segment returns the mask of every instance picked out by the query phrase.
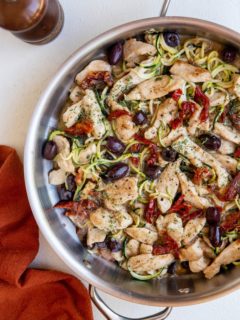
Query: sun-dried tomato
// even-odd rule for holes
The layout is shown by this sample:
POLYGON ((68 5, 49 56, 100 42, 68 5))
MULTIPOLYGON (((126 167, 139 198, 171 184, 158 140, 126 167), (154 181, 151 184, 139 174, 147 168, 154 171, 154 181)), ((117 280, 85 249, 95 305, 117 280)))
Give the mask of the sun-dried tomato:
POLYGON ((123 109, 119 109, 112 111, 108 116, 108 120, 111 121, 116 119, 122 116, 126 115, 130 115, 128 111, 123 109))
POLYGON ((179 89, 175 90, 172 94, 172 99, 173 99, 177 102, 178 102, 180 98, 183 93, 181 89, 179 89))
POLYGON ((102 87, 104 83, 108 85, 107 86, 111 87, 113 84, 113 79, 111 73, 107 71, 97 71, 95 72, 89 72, 86 77, 81 83, 80 85, 84 90, 89 88, 96 87, 102 87))
POLYGON ((205 167, 201 167, 203 168, 197 168, 194 173, 193 182, 194 184, 199 185, 200 185, 203 180, 204 179, 208 177, 209 177, 210 173, 209 169, 205 167))
POLYGON ((67 133, 76 136, 80 136, 89 133, 91 133, 93 129, 93 125, 91 121, 86 120, 86 121, 76 123, 76 124, 69 128, 66 128, 65 131, 67 133))
POLYGON ((235 212, 227 215, 225 219, 221 224, 221 228, 224 232, 228 232, 234 230, 240 230, 240 212, 235 212))
POLYGON ((184 225, 189 221, 198 217, 202 216, 203 214, 203 210, 199 209, 199 210, 194 211, 190 213, 180 213, 181 218, 184 225))
POLYGON ((238 193, 239 195, 240 193, 240 173, 239 171, 230 183, 224 196, 225 201, 230 201, 234 200, 238 193))
POLYGON ((188 101, 185 101, 181 103, 181 111, 180 109, 178 118, 175 119, 170 122, 170 124, 171 128, 175 129, 182 125, 184 120, 189 119, 192 115, 196 109, 196 104, 192 102, 188 101))
POLYGON ((175 119, 171 121, 170 122, 170 127, 173 129, 175 129, 182 125, 182 120, 178 118, 175 119))
POLYGON ((138 157, 131 157, 130 159, 133 165, 137 167, 138 167, 139 163, 139 161, 140 161, 138 157))
POLYGON ((234 154, 234 158, 240 158, 240 147, 239 147, 235 150, 234 154))
POLYGON ((157 147, 155 144, 152 144, 149 146, 150 152, 148 159, 146 161, 148 165, 152 165, 156 164, 159 155, 157 147))
POLYGON ((148 145, 152 145, 153 143, 153 142, 149 140, 138 134, 135 134, 134 137, 134 139, 143 144, 148 145))
POLYGON ((96 210, 98 206, 94 201, 87 199, 83 199, 78 202, 79 201, 61 201, 57 203, 54 207, 55 208, 59 208, 66 209, 68 213, 68 215, 82 215, 87 217, 91 211, 96 210))
POLYGON ((162 234, 160 238, 160 243, 154 243, 153 245, 152 254, 155 255, 161 255, 171 253, 178 259, 179 257, 179 248, 177 242, 172 238, 171 238, 166 232, 162 234))
POLYGON ((150 199, 150 201, 145 206, 144 214, 145 218, 145 219, 148 223, 152 223, 157 219, 160 214, 160 212, 157 206, 157 200, 155 199, 150 199))
POLYGON ((209 117, 209 112, 210 102, 208 97, 204 94, 199 86, 196 86, 194 98, 195 101, 200 104, 203 108, 200 115, 200 120, 201 122, 205 122, 209 117))
POLYGON ((189 214, 190 210, 191 210, 192 206, 184 201, 184 195, 181 195, 175 202, 170 209, 169 212, 171 213, 175 212, 173 213, 185 214, 183 215, 189 214))
POLYGON ((133 144, 130 148, 130 152, 133 153, 139 153, 141 150, 141 144, 140 143, 137 143, 133 144))

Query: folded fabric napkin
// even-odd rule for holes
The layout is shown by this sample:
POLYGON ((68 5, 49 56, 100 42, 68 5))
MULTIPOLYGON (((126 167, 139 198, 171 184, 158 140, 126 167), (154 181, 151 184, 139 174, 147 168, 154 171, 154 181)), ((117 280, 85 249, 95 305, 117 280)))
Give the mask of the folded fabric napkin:
POLYGON ((22 165, 16 153, 12 148, 4 146, 0 146, 0 319, 3 320, 68 320, 93 320, 90 300, 86 289, 79 280, 70 275, 55 271, 34 269, 28 269, 28 265, 34 258, 37 253, 39 245, 38 240, 38 228, 32 214, 28 202, 24 182, 22 165))

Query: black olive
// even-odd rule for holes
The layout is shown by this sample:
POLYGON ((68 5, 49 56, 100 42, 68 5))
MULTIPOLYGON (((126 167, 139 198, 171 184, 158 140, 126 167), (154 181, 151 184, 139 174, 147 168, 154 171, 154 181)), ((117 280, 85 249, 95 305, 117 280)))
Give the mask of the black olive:
POLYGON ((76 188, 75 176, 73 174, 69 174, 66 180, 67 189, 72 192, 75 192, 76 188))
POLYGON ((176 151, 170 147, 166 147, 168 148, 163 148, 162 153, 161 151, 162 158, 166 161, 170 162, 174 162, 178 157, 178 155, 177 151, 176 151))
POLYGON ((146 165, 144 169, 144 171, 146 175, 149 179, 154 180, 158 178, 160 176, 161 172, 161 167, 157 165, 146 165))
POLYGON ((167 272, 172 275, 176 274, 176 262, 174 262, 168 266, 168 268, 167 272))
POLYGON ((206 217, 208 224, 212 225, 216 225, 219 224, 221 216, 218 208, 214 207, 209 207, 206 211, 206 217))
POLYGON ((207 134, 207 133, 199 136, 199 139, 203 146, 210 150, 218 150, 221 146, 221 139, 218 137, 212 134, 207 134))
POLYGON ((181 264, 182 268, 187 269, 189 269, 189 262, 188 261, 185 261, 181 262, 181 264))
POLYGON ((124 163, 120 162, 116 164, 108 168, 108 169, 102 176, 103 180, 104 180, 107 182, 115 181, 120 179, 128 175, 130 170, 128 165, 124 163))
POLYGON ((133 122, 137 125, 142 125, 147 123, 148 121, 147 116, 143 111, 139 111, 134 115, 133 120, 133 122))
POLYGON ((113 252, 117 252, 121 250, 122 250, 122 243, 113 238, 109 238, 111 237, 107 238, 106 242, 107 248, 113 252))
POLYGON ((53 160, 57 154, 58 152, 57 146, 55 142, 53 141, 47 141, 44 145, 43 147, 42 154, 45 159, 49 160, 53 160))
POLYGON ((219 247, 221 244, 221 234, 220 227, 217 225, 210 225, 209 228, 209 239, 211 243, 214 247, 219 247))
POLYGON ((126 147, 124 143, 116 137, 112 136, 108 136, 106 140, 107 141, 106 146, 108 150, 115 154, 120 155, 123 153, 126 147))
POLYGON ((72 200, 74 193, 68 190, 67 191, 64 185, 59 185, 61 186, 57 186, 59 187, 57 188, 60 200, 64 201, 68 201, 72 200))
POLYGON ((177 32, 164 32, 163 35, 165 41, 168 46, 172 47, 176 47, 180 45, 180 38, 177 32))
POLYGON ((225 47, 222 51, 221 55, 224 62, 228 63, 232 63, 235 59, 237 54, 237 49, 235 47, 231 46, 226 46, 228 47, 225 47))
POLYGON ((107 54, 108 56, 108 60, 111 65, 115 65, 121 60, 123 53, 123 46, 121 42, 118 42, 110 47, 107 54))

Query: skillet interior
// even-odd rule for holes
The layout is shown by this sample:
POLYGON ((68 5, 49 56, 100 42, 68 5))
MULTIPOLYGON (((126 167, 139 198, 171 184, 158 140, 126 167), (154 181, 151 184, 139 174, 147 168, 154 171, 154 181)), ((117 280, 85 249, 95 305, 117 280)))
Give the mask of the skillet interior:
POLYGON ((58 200, 56 189, 48 183, 48 172, 51 168, 51 162, 42 159, 41 152, 43 142, 52 128, 56 127, 59 112, 63 106, 76 73, 84 67, 91 60, 104 54, 104 49, 116 41, 136 35, 147 29, 154 28, 160 31, 167 30, 177 30, 180 34, 198 36, 203 36, 222 43, 231 43, 240 48, 240 35, 232 30, 202 20, 174 17, 165 17, 163 18, 154 18, 136 21, 113 29, 99 36, 78 50, 63 64, 44 92, 35 110, 30 126, 26 143, 24 164, 25 172, 25 178, 29 200, 37 222, 43 234, 56 252, 75 273, 100 289, 114 296, 130 301, 149 305, 170 306, 186 305, 203 302, 217 297, 237 288, 240 283, 240 269, 236 268, 217 276, 209 281, 198 275, 188 275, 164 278, 160 280, 153 280, 149 282, 143 282, 132 279, 129 274, 120 268, 96 256, 92 256, 88 251, 81 246, 75 232, 75 228, 69 220, 58 210, 51 209, 58 200))

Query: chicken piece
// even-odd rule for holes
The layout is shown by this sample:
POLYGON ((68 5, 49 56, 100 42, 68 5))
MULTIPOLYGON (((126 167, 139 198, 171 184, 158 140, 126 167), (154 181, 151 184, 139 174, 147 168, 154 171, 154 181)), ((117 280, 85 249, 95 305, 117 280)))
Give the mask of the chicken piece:
POLYGON ((240 259, 240 239, 238 239, 225 248, 215 259, 204 271, 205 276, 208 280, 212 278, 220 271, 220 267, 223 265, 227 265, 231 263, 240 259))
POLYGON ((160 98, 177 89, 182 88, 185 83, 185 81, 179 77, 177 76, 173 76, 171 77, 167 75, 163 75, 161 76, 157 76, 157 77, 146 80, 138 85, 133 89, 126 96, 126 100, 141 100, 141 101, 160 98))
POLYGON ((156 117, 154 122, 152 126, 146 130, 144 135, 146 139, 152 139, 157 136, 157 131, 161 124, 162 121, 165 124, 167 124, 174 119, 175 119, 177 114, 178 110, 177 102, 171 98, 167 98, 163 103, 159 105, 156 117))
POLYGON ((189 267, 191 271, 191 272, 196 273, 203 271, 210 263, 211 260, 208 258, 204 256, 203 256, 197 260, 193 261, 190 261, 189 263, 189 267))
POLYGON ((115 132, 118 138, 124 142, 128 142, 134 135, 137 131, 138 130, 136 125, 135 124, 132 120, 131 116, 127 115, 124 115, 114 120, 115 128, 115 132))
POLYGON ((195 103, 196 107, 195 111, 194 112, 189 120, 187 130, 189 134, 189 135, 194 136, 196 133, 196 131, 201 123, 200 119, 200 115, 202 111, 202 107, 199 105, 195 103))
POLYGON ((69 97, 72 102, 76 103, 81 100, 82 91, 81 91, 80 87, 76 85, 71 91, 69 97))
POLYGON ((220 123, 216 123, 214 128, 214 132, 220 136, 221 137, 229 141, 239 145, 240 143, 240 132, 238 131, 233 127, 225 126, 224 124, 220 123))
POLYGON ((56 144, 57 145, 58 153, 54 160, 56 161, 59 168, 66 172, 70 173, 74 173, 75 172, 75 168, 72 162, 71 157, 70 159, 68 158, 70 154, 70 144, 68 140, 64 137, 60 135, 58 135, 54 137, 53 140, 56 144))
POLYGON ((227 154, 225 155, 232 154, 233 154, 236 148, 235 144, 231 142, 224 139, 221 139, 221 145, 219 149, 217 150, 222 154, 227 154))
POLYGON ((75 79, 78 84, 81 84, 82 82, 87 76, 90 72, 99 72, 104 71, 111 72, 111 67, 106 61, 100 60, 93 60, 95 61, 91 61, 82 71, 78 73, 75 79))
POLYGON ((107 184, 104 188, 104 203, 107 208, 111 210, 115 210, 120 206, 121 206, 127 202, 133 200, 138 196, 137 179, 136 177, 125 177, 115 182, 107 184))
POLYGON ((62 154, 62 156, 67 157, 70 153, 70 144, 68 140, 68 139, 61 135, 56 135, 53 139, 53 140, 57 146, 58 152, 62 154))
POLYGON ((133 223, 132 217, 128 214, 126 210, 122 209, 122 210, 118 212, 114 212, 107 210, 109 209, 102 208, 98 208, 98 209, 90 214, 90 220, 94 226, 101 230, 103 230, 107 232, 111 232, 127 228, 127 227, 133 223))
POLYGON ((226 99, 226 94, 224 92, 220 91, 216 92, 215 91, 213 95, 209 95, 205 94, 208 96, 210 104, 210 107, 214 107, 216 106, 223 105, 226 99))
POLYGON ((157 50, 156 50, 155 46, 145 43, 147 42, 138 41, 135 39, 130 39, 126 41, 125 42, 123 48, 123 53, 124 61, 126 61, 127 62, 129 66, 133 66, 137 63, 138 63, 142 60, 144 56, 148 55, 152 56, 156 54, 157 50))
POLYGON ((168 211, 172 204, 172 202, 177 192, 179 185, 179 181, 178 177, 176 173, 179 168, 181 159, 177 161, 170 163, 166 166, 164 170, 160 176, 157 182, 156 188, 156 192, 158 193, 157 201, 158 205, 159 208, 162 213, 166 213, 168 211))
POLYGON ((69 128, 75 124, 78 120, 83 111, 81 104, 81 101, 79 101, 74 104, 68 107, 64 113, 63 112, 62 119, 63 121, 65 126, 68 128, 69 128))
POLYGON ((195 186, 192 181, 188 179, 186 175, 182 172, 179 171, 177 174, 180 184, 182 192, 183 195, 184 193, 184 200, 188 202, 194 206, 195 208, 202 209, 207 208, 211 206, 211 203, 206 198, 202 197, 200 197, 195 186))
POLYGON ((183 226, 181 218, 175 213, 170 213, 163 217, 161 214, 156 221, 156 223, 157 229, 160 235, 165 231, 167 232, 169 236, 177 242, 180 247, 181 243, 181 242, 183 234, 183 226))
POLYGON ((152 245, 158 238, 158 233, 154 231, 152 231, 148 229, 143 227, 143 228, 134 227, 130 227, 125 230, 125 231, 129 236, 138 241, 145 244, 152 245))
POLYGON ((214 157, 230 172, 232 173, 236 173, 237 169, 238 161, 230 156, 217 153, 213 153, 214 157))
POLYGON ((91 157, 95 154, 97 150, 96 145, 94 142, 92 142, 79 152, 77 161, 79 165, 80 164, 86 164, 90 161, 91 157))
POLYGON ((126 259, 124 257, 122 251, 118 251, 116 252, 111 252, 112 256, 116 261, 121 262, 126 259))
MULTIPOLYGON (((134 68, 130 70, 130 72, 121 78, 117 81, 115 83, 112 88, 108 99, 108 103, 111 104, 111 100, 115 100, 115 101, 127 91, 128 91, 140 83, 146 80, 147 78, 146 72, 147 72, 146 68, 139 66, 134 68)), ((146 63, 151 62, 151 58, 144 61, 142 62, 148 64, 146 63)), ((147 77, 152 77, 151 74, 147 77)))
POLYGON ((65 171, 61 169, 56 169, 58 170, 53 170, 49 172, 48 178, 49 184, 56 185, 60 185, 64 183, 65 183, 66 176, 66 172, 65 171))
POLYGON ((206 218, 204 217, 197 217, 197 218, 189 220, 185 226, 184 230, 183 239, 183 244, 186 245, 190 244, 197 236, 203 228, 204 227, 206 222, 206 218))
POLYGON ((81 199, 88 199, 89 197, 90 192, 96 188, 96 183, 91 182, 93 181, 88 181, 84 187, 81 191, 81 199))
POLYGON ((170 73, 174 75, 180 76, 182 78, 186 81, 191 82, 203 82, 210 81, 211 79, 211 75, 208 70, 202 68, 197 66, 194 66, 186 62, 179 60, 173 64, 173 65, 170 70, 170 73))
POLYGON ((87 240, 87 244, 90 248, 94 243, 100 242, 103 242, 105 239, 107 234, 106 232, 95 227, 91 224, 90 223, 88 227, 87 240))
POLYGON ((85 95, 81 101, 81 104, 85 112, 86 118, 92 122, 93 128, 92 135, 93 135, 95 139, 101 139, 102 137, 105 133, 105 126, 103 121, 103 117, 100 106, 99 105, 96 98, 95 93, 91 90, 86 90, 86 94, 85 95))
POLYGON ((182 248, 179 250, 180 258, 181 261, 194 261, 200 259, 202 256, 203 258, 203 249, 201 245, 201 241, 202 242, 200 238, 197 238, 195 242, 187 247, 188 248, 182 248))
POLYGON ((137 272, 135 273, 142 274, 148 272, 157 270, 168 267, 174 260, 174 256, 172 254, 156 255, 155 256, 151 254, 142 254, 130 258, 128 261, 128 268, 132 271, 137 272))
POLYGON ((187 135, 187 131, 185 127, 181 126, 174 129, 172 129, 168 135, 164 138, 161 139, 161 142, 164 147, 166 147, 171 146, 173 142, 181 136, 187 135))
POLYGON ((217 181, 219 188, 223 187, 227 185, 229 180, 229 175, 226 169, 210 154, 204 150, 195 143, 188 137, 184 136, 182 136, 176 140, 172 146, 176 151, 188 158, 191 163, 195 166, 198 167, 202 167, 204 163, 208 165, 213 168, 216 172, 217 176, 217 181))
POLYGON ((233 85, 231 89, 230 87, 230 91, 234 94, 239 98, 240 98, 240 75, 238 74, 234 74, 232 78, 233 82, 233 85))
POLYGON ((140 245, 140 254, 145 254, 152 253, 152 249, 153 249, 152 245, 149 245, 142 243, 140 245))
POLYGON ((130 258, 129 257, 138 255, 139 253, 140 242, 134 239, 130 239, 127 243, 125 249, 125 253, 126 257, 130 258))

